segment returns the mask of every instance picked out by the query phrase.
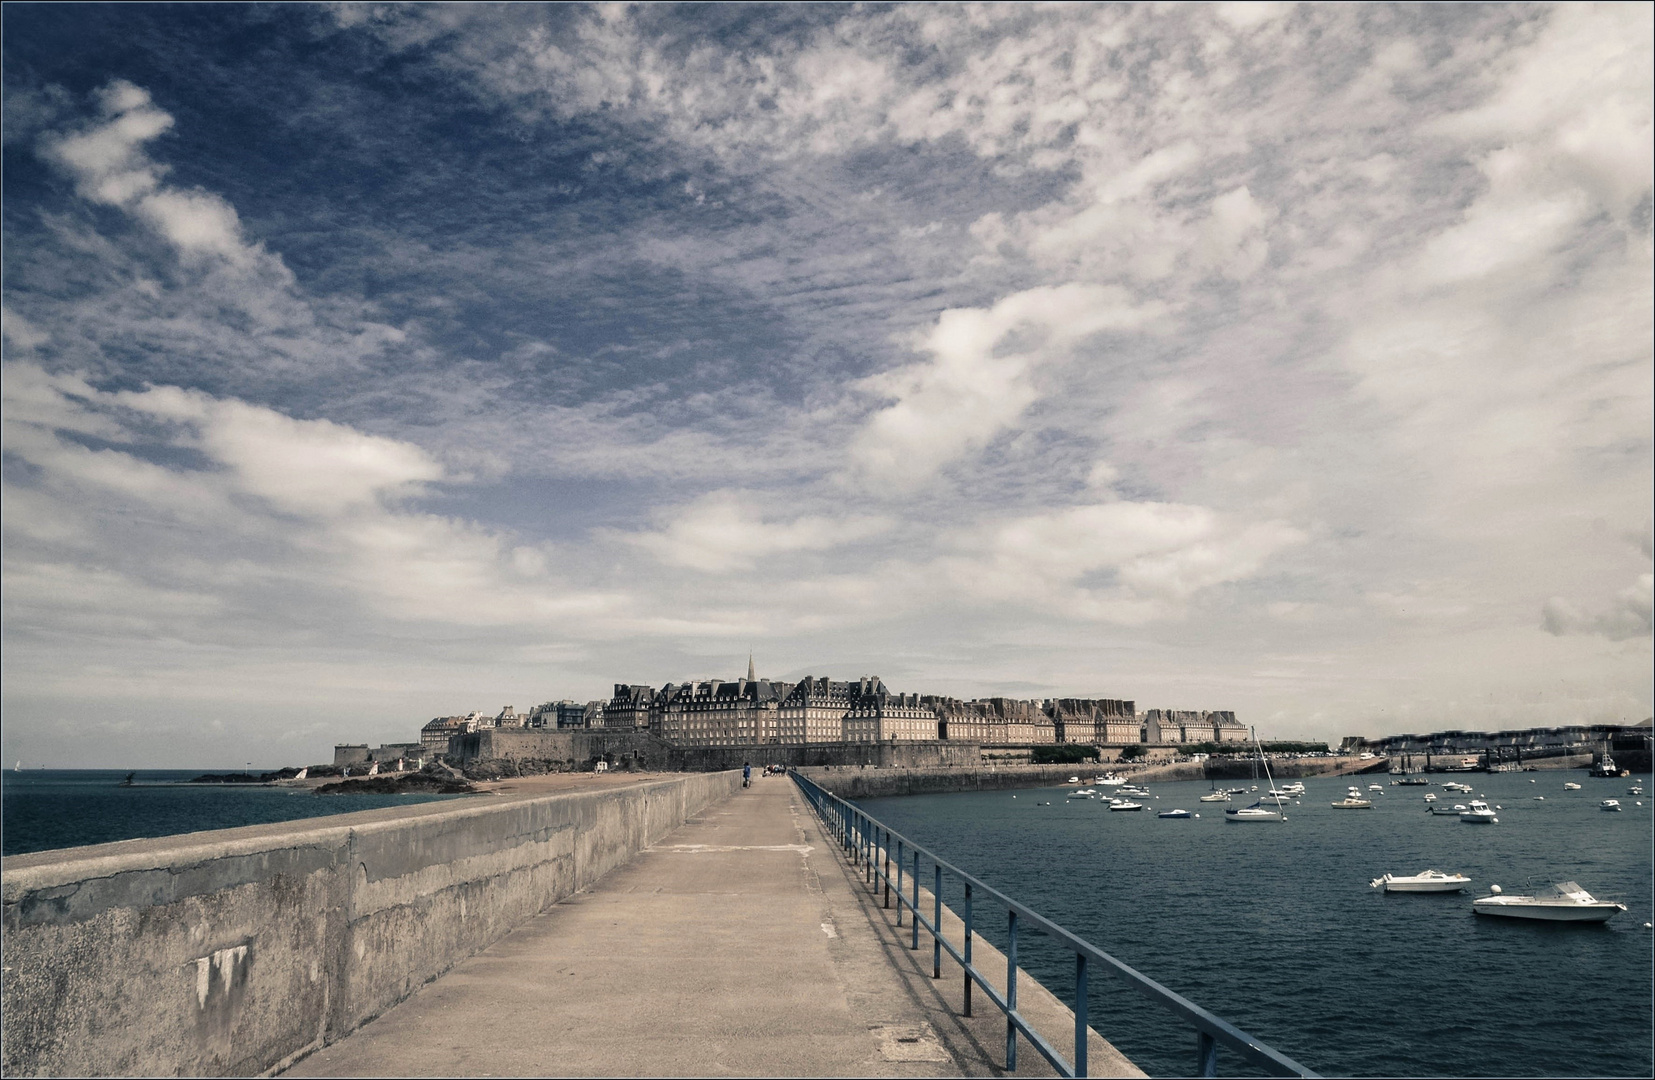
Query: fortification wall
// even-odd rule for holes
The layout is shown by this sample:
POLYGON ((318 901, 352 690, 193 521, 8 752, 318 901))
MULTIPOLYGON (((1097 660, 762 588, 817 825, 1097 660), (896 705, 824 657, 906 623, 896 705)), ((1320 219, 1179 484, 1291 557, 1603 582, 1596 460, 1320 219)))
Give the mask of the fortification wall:
POLYGON ((737 787, 739 773, 688 775, 617 790, 519 798, 481 798, 286 823, 15 856, 1 863, 6 971, 0 987, 0 1073, 10 1075, 254 1075, 270 1071, 347 1034, 537 912, 581 889, 737 787))
POLYGON ((1074 775, 1089 780, 1099 773, 1095 762, 1084 765, 1006 765, 977 767, 868 769, 858 767, 800 768, 799 772, 833 794, 849 800, 894 796, 1024 788, 1061 784, 1074 775))
POLYGON ((982 763, 979 744, 963 742, 834 743, 786 746, 678 747, 648 733, 606 732, 601 729, 575 730, 532 730, 488 729, 451 739, 449 757, 462 762, 504 758, 554 760, 582 765, 597 757, 635 762, 637 767, 654 770, 696 772, 738 768, 746 761, 756 768, 772 763, 796 768, 814 766, 905 768, 976 767, 982 763))

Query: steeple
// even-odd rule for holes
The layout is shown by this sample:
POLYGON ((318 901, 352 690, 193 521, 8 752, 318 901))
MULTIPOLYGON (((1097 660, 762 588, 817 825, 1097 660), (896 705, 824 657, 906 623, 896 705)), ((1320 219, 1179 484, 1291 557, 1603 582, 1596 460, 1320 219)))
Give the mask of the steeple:
POLYGON ((747 674, 747 682, 756 682, 756 678, 752 651, 750 651, 749 660, 749 664, 747 674))

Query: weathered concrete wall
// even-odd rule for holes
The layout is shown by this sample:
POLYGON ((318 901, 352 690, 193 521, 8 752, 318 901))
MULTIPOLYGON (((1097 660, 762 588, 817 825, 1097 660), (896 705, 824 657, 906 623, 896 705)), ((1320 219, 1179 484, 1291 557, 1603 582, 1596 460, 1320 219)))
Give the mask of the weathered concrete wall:
POLYGON ((267 1072, 346 1034, 542 909, 589 884, 739 785, 739 774, 694 774, 610 791, 430 804, 314 820, 16 856, 3 861, 4 972, 0 974, 0 1073, 7 1075, 246 1075, 267 1072))

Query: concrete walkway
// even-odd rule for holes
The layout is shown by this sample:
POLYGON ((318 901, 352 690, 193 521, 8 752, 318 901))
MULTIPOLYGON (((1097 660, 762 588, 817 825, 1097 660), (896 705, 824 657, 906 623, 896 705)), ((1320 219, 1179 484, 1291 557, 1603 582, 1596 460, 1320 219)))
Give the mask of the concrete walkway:
MULTIPOLYGON (((298 1062, 287 1076, 439 1075, 836 1075, 893 1076, 1000 1075, 1005 1023, 979 996, 977 1020, 959 1019, 960 971, 946 961, 942 981, 931 980, 929 940, 915 954, 853 870, 844 865, 789 779, 756 777, 752 787, 713 807, 584 892, 557 904, 343 1040, 298 1062)), ((1052 1031, 1072 1030, 1072 1014, 1033 985, 1019 983, 1024 1012, 1049 1014, 1052 1031)), ((1094 1034, 1090 1042, 1094 1075, 1142 1075, 1094 1034)), ((1018 1076, 1053 1075, 1027 1043, 1020 1046, 1018 1076)))

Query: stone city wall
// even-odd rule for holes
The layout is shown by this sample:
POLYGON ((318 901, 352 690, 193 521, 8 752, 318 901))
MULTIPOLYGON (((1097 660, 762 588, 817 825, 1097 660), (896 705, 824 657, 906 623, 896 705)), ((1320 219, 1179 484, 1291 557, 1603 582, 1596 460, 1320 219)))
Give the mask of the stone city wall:
POLYGON ((757 768, 770 764, 798 767, 835 765, 849 767, 977 767, 981 761, 980 748, 976 743, 954 742, 836 743, 821 744, 708 747, 677 747, 651 734, 594 729, 585 731, 487 729, 451 739, 448 760, 458 763, 492 759, 547 760, 570 763, 579 768, 597 757, 647 770, 698 772, 739 768, 745 761, 757 768))
POLYGON ((0 985, 0 1073, 7 1075, 254 1075, 275 1070, 361 1026, 523 921, 583 887, 736 788, 739 773, 688 775, 616 790, 521 798, 489 797, 10 857, 2 862, 5 975, 0 985))

